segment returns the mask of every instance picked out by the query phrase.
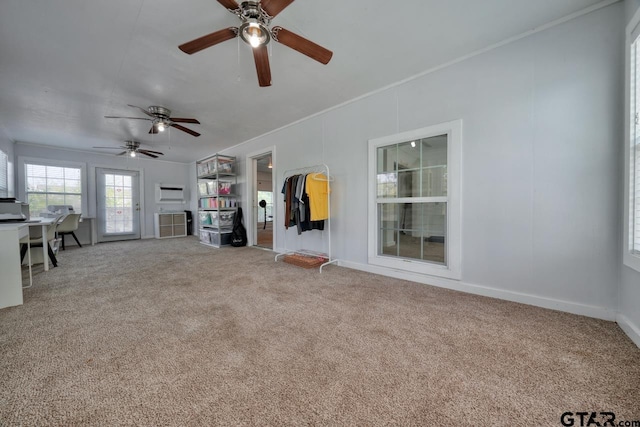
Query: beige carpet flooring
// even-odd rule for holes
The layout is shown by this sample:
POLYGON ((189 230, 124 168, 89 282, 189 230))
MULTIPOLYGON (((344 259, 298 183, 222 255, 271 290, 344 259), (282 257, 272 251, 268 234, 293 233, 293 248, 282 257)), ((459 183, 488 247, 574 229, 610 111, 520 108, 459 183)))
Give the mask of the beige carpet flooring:
POLYGON ((322 273, 275 261, 271 252, 250 248, 211 249, 190 238, 120 242, 70 249, 59 254, 59 268, 36 274, 33 288, 25 290, 25 305, 0 310, 0 426, 133 426, 302 425, 501 426, 560 426, 560 416, 567 411, 611 411, 618 420, 640 420, 640 351, 614 323, 436 288, 333 266, 326 267, 322 273))

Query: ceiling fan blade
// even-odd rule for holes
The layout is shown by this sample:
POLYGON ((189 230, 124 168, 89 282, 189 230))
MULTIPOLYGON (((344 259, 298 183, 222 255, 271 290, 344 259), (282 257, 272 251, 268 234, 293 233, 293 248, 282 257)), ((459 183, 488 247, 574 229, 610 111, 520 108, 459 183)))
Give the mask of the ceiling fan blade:
POLYGON ((91 148, 104 149, 123 149, 128 147, 119 146, 121 147, 113 147, 99 146, 95 146, 91 148))
POLYGON ((185 123, 200 124, 200 123, 197 119, 189 118, 175 118, 171 117, 170 120, 173 122, 181 123, 185 123))
POLYGON ((191 134, 192 136, 197 137, 201 134, 194 131, 184 127, 178 124, 174 123, 172 123, 171 126, 176 128, 187 133, 191 134))
POLYGON ((136 106, 129 104, 127 104, 129 107, 136 108, 143 112, 145 114, 150 117, 155 118, 155 116, 145 109, 141 107, 136 106))
POLYGON ((227 9, 232 11, 238 9, 239 6, 238 5, 235 0, 218 0, 219 3, 227 9))
POLYGON ((155 124, 150 128, 149 134, 157 134, 158 132, 158 130, 155 124))
POLYGON ((119 156, 120 156, 128 154, 128 151, 124 151, 118 154, 116 155, 119 156))
POLYGON ((281 27, 277 26, 272 29, 272 35, 275 40, 309 57, 323 64, 327 64, 331 60, 333 53, 321 46, 314 43, 307 39, 281 27))
POLYGON ((262 45, 253 49, 254 58, 258 77, 259 85, 262 87, 266 87, 271 85, 271 77, 270 66, 268 56, 268 51, 266 45, 262 45))
POLYGON ((159 152, 151 150, 142 149, 138 149, 138 152, 145 153, 150 153, 160 155, 165 155, 161 152, 159 152))
POLYGON ((281 11, 291 4, 295 0, 261 0, 260 4, 263 10, 272 18, 279 14, 281 11))
POLYGON ((105 118, 116 119, 127 119, 146 120, 153 120, 149 118, 132 117, 114 116, 104 116, 105 118))
POLYGON ((144 150, 138 150, 137 152, 153 158, 158 158, 158 156, 147 152, 144 150))
POLYGON ((230 27, 204 36, 180 45, 179 49, 190 55, 217 44, 237 37, 238 32, 238 28, 234 27, 230 27))

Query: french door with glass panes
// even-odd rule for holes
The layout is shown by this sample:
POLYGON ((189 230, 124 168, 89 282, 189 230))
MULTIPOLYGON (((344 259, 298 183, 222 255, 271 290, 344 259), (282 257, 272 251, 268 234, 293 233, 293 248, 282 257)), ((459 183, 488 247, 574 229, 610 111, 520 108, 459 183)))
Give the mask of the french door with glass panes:
POLYGON ((140 239, 140 212, 139 189, 139 172, 131 171, 97 168, 96 172, 98 241, 103 242, 136 239, 140 239))

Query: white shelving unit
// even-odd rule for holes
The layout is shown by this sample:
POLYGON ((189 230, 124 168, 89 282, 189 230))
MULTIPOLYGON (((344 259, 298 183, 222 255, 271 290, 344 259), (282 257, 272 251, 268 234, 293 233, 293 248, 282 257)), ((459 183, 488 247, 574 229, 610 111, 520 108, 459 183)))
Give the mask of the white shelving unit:
POLYGON ((217 248, 230 244, 234 216, 238 205, 238 198, 234 193, 237 182, 235 171, 235 157, 219 155, 215 155, 196 163, 198 177, 197 184, 199 198, 198 203, 198 218, 200 243, 217 248))

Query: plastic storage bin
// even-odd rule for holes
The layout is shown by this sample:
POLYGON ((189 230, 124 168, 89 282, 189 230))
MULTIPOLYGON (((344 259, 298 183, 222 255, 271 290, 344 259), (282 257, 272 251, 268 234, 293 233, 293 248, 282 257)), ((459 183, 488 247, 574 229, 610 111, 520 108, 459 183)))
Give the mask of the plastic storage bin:
POLYGON ((213 211, 209 213, 211 225, 215 227, 233 227, 234 211, 227 211, 219 212, 213 211))

